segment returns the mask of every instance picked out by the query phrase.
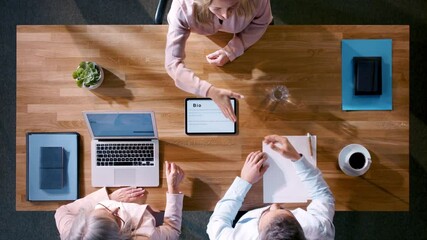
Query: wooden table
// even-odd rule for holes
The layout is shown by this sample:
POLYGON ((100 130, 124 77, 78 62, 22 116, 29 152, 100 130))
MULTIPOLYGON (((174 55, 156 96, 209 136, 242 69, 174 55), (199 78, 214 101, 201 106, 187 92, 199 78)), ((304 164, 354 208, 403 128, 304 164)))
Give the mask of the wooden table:
MULTIPOLYGON (((164 51, 167 26, 17 26, 17 98, 16 141, 16 210, 54 210, 64 202, 26 202, 26 162, 25 133, 29 131, 75 131, 81 133, 80 196, 84 196, 95 190, 91 185, 90 148, 90 137, 81 112, 85 110, 152 110, 156 113, 161 147, 160 152, 161 162, 166 160, 178 163, 187 173, 181 190, 185 193, 184 210, 212 210, 239 172, 248 152, 260 149, 263 136, 270 134, 293 135, 312 133, 318 135, 318 165, 336 197, 336 210, 377 211, 409 211, 409 26, 270 26, 263 38, 231 64, 219 68, 206 63, 205 56, 227 43, 231 35, 223 33, 208 37, 192 34, 188 41, 186 63, 197 75, 218 87, 228 88, 245 95, 245 99, 239 101, 239 134, 231 136, 187 136, 184 132, 184 98, 193 96, 176 88, 173 82, 164 70, 164 51), (346 112, 341 110, 341 40, 356 38, 393 38, 393 111, 358 111, 346 112), (352 142, 365 145, 372 155, 373 162, 370 170, 363 177, 349 177, 340 170, 337 163, 337 157, 341 149, 352 142), (70 75, 79 63, 84 60, 96 61, 106 69, 104 83, 97 91, 91 91, 78 88, 70 75), (285 85, 290 91, 290 102, 283 104, 272 104, 268 100, 269 89, 278 85, 285 85)), ((161 163, 162 179, 160 188, 148 188, 147 203, 159 209, 164 209, 166 183, 161 163)), ((254 185, 245 200, 243 210, 262 206, 262 182, 254 185)))

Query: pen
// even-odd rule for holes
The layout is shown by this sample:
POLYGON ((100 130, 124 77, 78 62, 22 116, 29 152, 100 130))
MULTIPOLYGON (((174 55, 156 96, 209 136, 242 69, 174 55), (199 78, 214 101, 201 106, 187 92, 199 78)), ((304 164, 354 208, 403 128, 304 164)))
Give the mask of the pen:
POLYGON ((309 152, 311 157, 313 157, 312 143, 312 139, 310 138, 312 137, 310 133, 307 133, 308 140, 309 146, 308 144, 309 148, 309 152))

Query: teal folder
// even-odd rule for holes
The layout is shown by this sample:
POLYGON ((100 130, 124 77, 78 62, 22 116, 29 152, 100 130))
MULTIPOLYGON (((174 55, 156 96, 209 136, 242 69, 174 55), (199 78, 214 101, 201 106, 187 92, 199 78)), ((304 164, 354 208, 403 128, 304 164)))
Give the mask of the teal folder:
POLYGON ((341 41, 342 47, 342 95, 342 110, 392 110, 392 39, 347 39, 341 41), (382 95, 354 95, 355 87, 354 80, 353 57, 381 57, 382 61, 381 65, 382 85, 382 95))
POLYGON ((79 150, 78 146, 79 138, 79 134, 74 132, 31 132, 27 134, 27 161, 26 192, 28 201, 51 201, 74 200, 78 199, 78 176, 79 150))

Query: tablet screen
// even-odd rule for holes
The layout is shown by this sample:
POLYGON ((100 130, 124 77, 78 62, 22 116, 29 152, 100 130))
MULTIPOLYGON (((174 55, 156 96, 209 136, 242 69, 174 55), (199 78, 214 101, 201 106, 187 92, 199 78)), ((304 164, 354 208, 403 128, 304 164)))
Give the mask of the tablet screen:
MULTIPOLYGON (((186 110, 185 118, 185 126, 186 134, 236 134, 236 123, 226 118, 221 111, 214 101, 209 98, 187 98, 185 106, 186 110)), ((236 113, 236 99, 231 98, 231 103, 235 113, 236 113)))

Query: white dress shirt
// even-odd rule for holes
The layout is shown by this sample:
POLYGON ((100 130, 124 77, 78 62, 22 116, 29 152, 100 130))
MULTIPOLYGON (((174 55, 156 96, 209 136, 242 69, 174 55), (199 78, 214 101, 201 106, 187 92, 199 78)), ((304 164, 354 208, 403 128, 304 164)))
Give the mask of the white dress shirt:
MULTIPOLYGON (((312 199, 306 210, 300 208, 291 210, 301 226, 307 239, 320 239, 325 240, 334 239, 335 233, 335 229, 333 223, 333 218, 335 210, 334 198, 319 169, 315 167, 303 157, 293 163, 298 175, 309 192, 312 199)), ((232 223, 237 213, 240 208, 247 193, 252 185, 238 176, 234 181, 222 199, 217 204, 211 217, 207 227, 207 232, 210 239, 234 239, 238 240, 243 239, 257 239, 259 235, 258 226, 260 216, 269 206, 252 210, 243 215, 236 224, 233 229, 232 223)))

